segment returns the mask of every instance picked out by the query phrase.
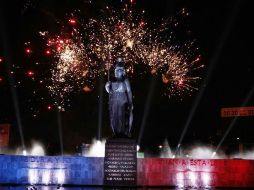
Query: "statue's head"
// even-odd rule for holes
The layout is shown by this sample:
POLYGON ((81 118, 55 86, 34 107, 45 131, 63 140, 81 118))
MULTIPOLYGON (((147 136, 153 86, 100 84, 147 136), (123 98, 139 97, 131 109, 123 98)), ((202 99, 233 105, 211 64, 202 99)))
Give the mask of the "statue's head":
POLYGON ((122 78, 123 80, 126 74, 124 66, 124 62, 123 58, 119 57, 118 57, 115 64, 115 75, 116 79, 121 80, 122 78))

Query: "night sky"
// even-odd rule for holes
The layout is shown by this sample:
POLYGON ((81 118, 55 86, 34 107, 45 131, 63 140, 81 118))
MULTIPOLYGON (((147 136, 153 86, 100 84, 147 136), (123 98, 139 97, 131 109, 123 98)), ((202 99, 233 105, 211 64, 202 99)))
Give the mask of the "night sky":
MULTIPOLYGON (((52 59, 44 55, 43 41, 38 35, 38 31, 42 30, 59 31, 59 21, 63 21, 68 18, 68 14, 79 7, 86 16, 97 16, 99 9, 109 5, 118 7, 121 1, 77 0, 73 1, 31 0, 24 1, 4 0, 0 2, 0 56, 1 60, 0 65, 0 123, 11 123, 10 140, 10 147, 13 148, 21 145, 14 103, 11 91, 16 91, 25 143, 29 147, 33 140, 43 143, 48 154, 56 154, 60 151, 59 128, 61 124, 64 152, 75 152, 75 147, 83 142, 90 143, 92 139, 98 137, 99 99, 103 98, 102 126, 101 137, 105 138, 111 135, 109 124, 107 104, 107 94, 103 88, 103 96, 99 96, 101 90, 107 79, 103 78, 96 81, 92 92, 82 92, 72 93, 69 105, 64 112, 59 113, 44 83, 46 77, 50 75, 49 69, 52 59), (27 55, 26 42, 31 42, 32 55, 27 55)), ((233 118, 220 118, 220 109, 224 107, 240 107, 254 84, 253 33, 253 11, 250 1, 240 0, 229 0, 225 1, 213 0, 204 1, 198 0, 189 1, 185 0, 164 0, 156 1, 134 0, 137 8, 147 10, 148 21, 156 22, 164 18, 176 15, 179 10, 186 8, 190 14, 183 24, 191 31, 191 38, 196 39, 202 59, 202 64, 206 65, 198 74, 202 79, 197 86, 204 89, 203 93, 182 143, 187 145, 196 143, 217 145, 225 130, 233 118)), ((133 137, 137 139, 141 136, 141 150, 154 149, 166 139, 172 148, 176 147, 190 112, 200 91, 194 91, 191 96, 184 96, 180 98, 165 96, 163 84, 160 78, 137 74, 130 78, 134 99, 134 114, 133 137), (139 134, 143 116, 147 110, 147 117, 142 135, 139 134)), ((254 143, 253 137, 254 133, 254 117, 239 118, 225 142, 232 143, 236 137, 240 137, 243 143, 254 143)), ((253 106, 254 100, 253 95, 245 106, 253 106)), ((178 40, 181 41, 181 33, 178 40)))

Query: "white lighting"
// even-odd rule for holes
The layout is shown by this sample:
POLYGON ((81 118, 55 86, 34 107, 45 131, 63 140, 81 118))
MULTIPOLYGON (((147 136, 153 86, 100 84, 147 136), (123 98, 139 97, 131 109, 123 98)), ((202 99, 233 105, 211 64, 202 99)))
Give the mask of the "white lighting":
POLYGON ((47 170, 43 172, 42 179, 42 183, 48 185, 50 182, 50 172, 51 171, 47 170))
POLYGON ((42 145, 38 143, 34 143, 32 148, 31 151, 30 155, 37 156, 44 156, 45 154, 44 150, 42 145))
POLYGON ((27 151, 25 150, 23 150, 22 153, 25 157, 27 155, 27 151))
POLYGON ((48 186, 44 186, 40 187, 43 188, 40 190, 50 190, 50 187, 48 186))
POLYGON ((33 169, 30 169, 28 175, 29 179, 29 183, 32 184, 36 184, 38 181, 38 174, 37 170, 33 169))
POLYGON ((212 158, 214 158, 216 154, 216 152, 213 152, 212 154, 212 158))
POLYGON ((65 175, 63 170, 58 170, 56 173, 57 183, 59 184, 63 184, 65 180, 65 175))
POLYGON ((203 173, 202 175, 202 179, 203 183, 205 186, 209 186, 210 184, 209 185, 210 181, 210 175, 207 173, 203 173))
POLYGON ((91 157, 104 157, 105 153, 105 140, 101 141, 97 140, 93 140, 93 141, 86 156, 91 157))
POLYGON ((184 189, 184 185, 179 184, 179 185, 176 186, 180 189, 184 189))
POLYGON ((197 174, 193 172, 190 172, 189 174, 191 182, 193 186, 196 186, 197 174))
POLYGON ((140 146, 138 144, 137 146, 137 151, 141 150, 140 149, 140 146))
POLYGON ((178 189, 179 188, 183 188, 184 186, 184 174, 182 172, 178 172, 176 175, 176 180, 178 189))

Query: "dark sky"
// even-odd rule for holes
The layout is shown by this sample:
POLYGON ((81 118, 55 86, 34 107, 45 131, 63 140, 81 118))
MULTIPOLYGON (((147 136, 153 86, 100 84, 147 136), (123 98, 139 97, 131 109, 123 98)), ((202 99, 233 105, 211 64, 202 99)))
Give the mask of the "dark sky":
MULTIPOLYGON (((66 13, 78 8, 85 9, 87 16, 96 15, 99 7, 103 8, 107 4, 118 6, 120 1, 91 1, 96 9, 90 9, 83 7, 88 1, 75 1, 29 0, 25 1, 3 0, 0 4, 0 25, 1 30, 0 43, 0 56, 4 58, 4 62, 0 64, 0 75, 4 80, 0 82, 0 123, 11 123, 11 146, 14 147, 20 144, 20 139, 18 127, 10 85, 14 86, 15 82, 21 80, 24 85, 14 88, 17 93, 18 102, 25 143, 29 146, 32 140, 40 141, 52 149, 47 152, 54 153, 59 149, 59 117, 62 124, 63 144, 66 151, 73 152, 75 146, 83 142, 90 143, 92 138, 96 138, 98 130, 99 94, 101 84, 107 79, 98 80, 93 91, 89 93, 78 93, 71 98, 71 106, 67 108, 65 112, 58 114, 56 109, 47 110, 47 105, 52 104, 52 99, 44 86, 37 86, 26 78, 24 72, 29 69, 31 60, 24 56, 24 43, 28 41, 33 42, 35 48, 40 47, 38 44, 43 42, 35 36, 39 30, 47 28, 52 31, 58 30, 56 20, 60 20, 66 17, 66 13), (10 84, 7 77, 13 65, 23 64, 21 70, 13 75, 10 84), (35 88, 45 97, 44 101, 38 102, 32 92, 35 88), (35 107, 41 107, 37 117, 33 117, 34 112, 30 111, 31 105, 35 107), (27 100, 32 100, 28 104, 27 100)), ((193 118, 183 139, 183 143, 187 144, 198 143, 211 143, 216 146, 222 136, 217 131, 224 131, 232 120, 232 118, 226 119, 220 117, 220 108, 225 107, 240 107, 254 84, 253 41, 253 11, 249 1, 231 0, 222 1, 218 0, 210 0, 206 1, 198 0, 162 0, 158 1, 136 0, 136 6, 148 11, 148 20, 156 22, 164 17, 174 16, 181 8, 186 8, 191 14, 185 22, 186 26, 192 31, 191 36, 195 38, 200 50, 202 61, 205 67, 200 73, 202 80, 199 85, 205 85, 204 91, 193 118)), ((176 98, 169 98, 163 95, 163 85, 159 79, 144 75, 131 78, 134 97, 134 116, 133 137, 138 139, 144 113, 147 107, 147 116, 141 142, 142 149, 155 148, 167 138, 171 146, 176 147, 190 112, 200 91, 194 92, 191 97, 183 97, 182 101, 176 98), (151 92, 150 104, 145 100, 151 92)), ((238 120, 226 141, 230 143, 233 138, 240 135, 243 142, 250 142, 254 133, 254 117, 245 117, 238 120)), ((104 91, 103 101, 102 138, 112 135, 109 126, 107 108, 107 95, 104 91)), ((45 76, 49 72, 47 66, 41 66, 37 72, 40 77, 45 76)), ((247 104, 247 106, 253 106, 253 96, 247 104)))

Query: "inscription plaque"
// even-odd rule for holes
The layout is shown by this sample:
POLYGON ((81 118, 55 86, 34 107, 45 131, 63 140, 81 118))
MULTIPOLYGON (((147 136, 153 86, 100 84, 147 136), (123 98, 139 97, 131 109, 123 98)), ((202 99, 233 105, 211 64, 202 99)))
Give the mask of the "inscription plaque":
POLYGON ((106 141, 105 149, 104 168, 104 185, 121 186, 135 186, 137 182, 137 155, 136 144, 135 140, 126 138, 111 138, 106 141))

